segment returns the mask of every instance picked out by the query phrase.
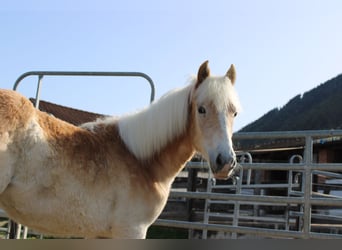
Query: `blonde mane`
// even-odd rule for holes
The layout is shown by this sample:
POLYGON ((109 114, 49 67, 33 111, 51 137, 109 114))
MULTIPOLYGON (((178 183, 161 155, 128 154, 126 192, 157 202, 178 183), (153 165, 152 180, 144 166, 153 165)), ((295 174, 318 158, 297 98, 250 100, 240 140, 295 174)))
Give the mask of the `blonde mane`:
POLYGON ((181 134, 185 130, 188 115, 189 95, 193 86, 192 84, 182 88, 173 90, 161 97, 161 98, 144 109, 135 113, 129 114, 122 117, 118 120, 119 132, 122 139, 131 152, 139 159, 146 159, 157 153, 173 138, 181 134))

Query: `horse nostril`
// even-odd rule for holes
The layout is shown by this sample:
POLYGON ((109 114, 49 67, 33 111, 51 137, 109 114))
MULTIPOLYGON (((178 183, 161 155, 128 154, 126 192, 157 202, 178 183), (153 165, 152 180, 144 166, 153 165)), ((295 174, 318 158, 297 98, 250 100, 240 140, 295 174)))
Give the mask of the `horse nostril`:
POLYGON ((221 154, 218 154, 217 158, 216 159, 217 170, 220 170, 224 167, 225 163, 223 158, 221 154))
POLYGON ((217 172, 222 170, 225 166, 225 165, 229 165, 227 166, 229 169, 233 169, 236 165, 236 161, 235 157, 229 156, 230 157, 226 157, 220 153, 217 155, 216 162, 216 167, 215 171, 217 172))

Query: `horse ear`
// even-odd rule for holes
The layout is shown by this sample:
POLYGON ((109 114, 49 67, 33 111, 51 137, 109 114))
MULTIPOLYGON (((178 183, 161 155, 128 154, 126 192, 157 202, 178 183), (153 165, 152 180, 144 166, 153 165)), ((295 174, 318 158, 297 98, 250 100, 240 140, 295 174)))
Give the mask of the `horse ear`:
POLYGON ((226 75, 230 80, 233 85, 235 84, 236 78, 236 72, 235 67, 232 63, 229 69, 226 74, 226 75))
POLYGON ((208 60, 203 63, 202 64, 199 69, 198 71, 197 78, 197 82, 195 88, 197 88, 210 74, 210 70, 208 66, 209 61, 208 60))

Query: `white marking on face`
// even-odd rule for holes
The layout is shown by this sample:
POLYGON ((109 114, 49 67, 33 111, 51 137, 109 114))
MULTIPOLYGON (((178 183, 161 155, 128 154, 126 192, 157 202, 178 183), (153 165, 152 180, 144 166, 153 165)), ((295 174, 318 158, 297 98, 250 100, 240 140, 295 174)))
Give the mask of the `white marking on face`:
POLYGON ((215 173, 226 172, 221 174, 227 176, 235 166, 236 158, 232 143, 233 120, 239 108, 238 99, 234 88, 227 77, 209 77, 199 86, 197 96, 197 102, 198 124, 202 137, 200 151, 209 162, 212 170, 215 173))

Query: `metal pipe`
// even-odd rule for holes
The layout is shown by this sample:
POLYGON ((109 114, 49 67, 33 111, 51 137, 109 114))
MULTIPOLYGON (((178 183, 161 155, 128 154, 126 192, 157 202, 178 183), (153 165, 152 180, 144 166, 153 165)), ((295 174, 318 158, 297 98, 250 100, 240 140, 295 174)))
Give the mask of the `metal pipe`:
POLYGON ((38 77, 38 81, 36 93, 35 104, 35 108, 39 109, 40 95, 40 91, 43 77, 44 77, 43 75, 39 75, 38 77))
POLYGON ((274 131, 268 132, 242 132, 236 133, 233 135, 233 139, 266 139, 287 138, 303 138, 307 136, 311 136, 312 138, 321 137, 342 136, 342 130, 338 129, 339 130, 314 130, 292 131, 282 131, 272 132, 274 131))
MULTIPOLYGON (((339 163, 311 163, 308 167, 306 164, 302 163, 290 164, 292 163, 239 163, 243 168, 244 169, 267 170, 297 170, 295 171, 303 170, 307 167, 312 170, 318 170, 337 171, 341 171, 342 169, 342 165, 339 163)), ((185 164, 187 168, 202 168, 204 169, 209 168, 209 164, 206 162, 203 163, 199 162, 189 162, 185 164)))
MULTIPOLYGON (((263 202, 275 204, 278 203, 301 204, 305 203, 304 202, 303 198, 299 197, 294 197, 274 196, 254 195, 232 194, 220 193, 198 192, 188 192, 172 191, 170 194, 170 198, 183 198, 206 199, 226 200, 235 201, 248 201, 257 203, 258 202, 263 202)), ((331 199, 319 198, 311 198, 311 204, 315 205, 338 206, 342 206, 342 198, 339 199, 335 198, 331 199)))
POLYGON ((13 90, 17 90, 18 86, 23 79, 29 76, 35 75, 42 76, 108 76, 127 77, 141 77, 147 80, 149 84, 151 89, 150 102, 154 102, 153 101, 155 97, 155 87, 153 81, 147 74, 140 72, 96 72, 76 71, 31 71, 25 73, 18 77, 18 78, 15 82, 13 88, 13 90))
POLYGON ((305 139, 305 143, 304 160, 306 167, 305 165, 304 178, 304 209, 303 222, 304 224, 303 229, 305 237, 305 238, 309 238, 309 234, 311 230, 311 206, 310 199, 312 195, 312 171, 309 166, 312 162, 312 158, 313 146, 312 139, 310 136, 306 136, 305 139))
MULTIPOLYGON (((158 219, 153 225, 161 226, 183 228, 190 229, 205 230, 212 231, 233 232, 243 234, 257 235, 266 236, 272 236, 294 238, 305 238, 301 232, 293 231, 281 230, 267 229, 251 227, 233 226, 216 224, 202 223, 196 222, 178 221, 174 220, 158 219)), ((342 235, 321 233, 310 233, 308 238, 327 239, 341 239, 342 235)))

